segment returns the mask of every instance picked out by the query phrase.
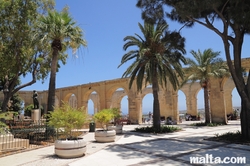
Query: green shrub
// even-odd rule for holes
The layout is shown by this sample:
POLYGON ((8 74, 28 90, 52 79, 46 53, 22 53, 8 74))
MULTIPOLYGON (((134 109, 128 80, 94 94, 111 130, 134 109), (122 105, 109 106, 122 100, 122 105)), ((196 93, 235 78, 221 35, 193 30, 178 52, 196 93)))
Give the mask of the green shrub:
POLYGON ((94 117, 93 117, 95 121, 100 123, 103 129, 103 130, 107 130, 107 127, 111 120, 114 119, 114 111, 111 109, 104 109, 94 114, 94 117))
POLYGON ((222 123, 210 123, 201 122, 197 123, 193 123, 189 125, 194 126, 199 126, 197 127, 202 126, 206 126, 213 127, 223 125, 222 123))
MULTIPOLYGON (((27 106, 26 106, 24 111, 24 115, 26 116, 30 116, 31 118, 31 111, 33 110, 34 106, 35 105, 31 104, 27 106)), ((44 108, 40 105, 39 107, 41 111, 41 116, 44 115, 44 108)))
POLYGON ((55 110, 49 114, 47 115, 49 122, 48 120, 48 124, 50 127, 54 127, 59 132, 61 128, 61 133, 64 138, 69 138, 71 139, 77 136, 73 135, 73 129, 81 129, 86 121, 87 121, 87 116, 83 107, 79 108, 73 108, 67 103, 63 103, 63 106, 61 107, 55 108, 55 110))
POLYGON ((243 144, 250 145, 250 140, 245 139, 242 137, 242 133, 238 130, 239 131, 229 132, 224 133, 220 134, 216 133, 214 137, 211 137, 206 140, 217 141, 230 143, 243 144))
POLYGON ((0 121, 0 135, 5 134, 9 133, 8 132, 8 127, 4 122, 0 121))
POLYGON ((173 126, 161 126, 160 130, 157 129, 152 126, 149 127, 148 125, 147 127, 143 127, 135 128, 136 133, 137 132, 148 133, 169 133, 176 132, 181 130, 181 128, 173 126))

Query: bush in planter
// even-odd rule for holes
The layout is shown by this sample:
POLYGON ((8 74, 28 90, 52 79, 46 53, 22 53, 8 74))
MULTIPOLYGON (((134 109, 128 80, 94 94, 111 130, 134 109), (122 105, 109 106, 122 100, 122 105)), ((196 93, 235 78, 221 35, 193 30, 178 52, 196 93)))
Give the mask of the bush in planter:
POLYGON ((112 109, 104 109, 94 114, 94 117, 93 117, 95 121, 100 123, 103 129, 103 130, 107 130, 108 125, 110 122, 114 117, 114 113, 112 109))
POLYGON ((121 117, 121 112, 119 108, 112 108, 111 110, 113 114, 114 121, 114 125, 120 124, 120 121, 119 121, 122 116, 121 117))
POLYGON ((87 121, 87 117, 83 107, 79 108, 73 108, 67 103, 63 103, 63 107, 55 108, 54 111, 47 115, 48 119, 48 125, 53 128, 57 129, 57 137, 59 132, 60 136, 59 138, 61 138, 55 141, 55 154, 60 157, 65 158, 71 158, 83 156, 85 154, 87 145, 83 138, 79 137, 80 133, 83 133, 81 132, 75 132, 72 130, 77 129, 81 129, 86 121, 87 121))
POLYGON ((116 135, 116 131, 114 130, 108 130, 108 125, 113 118, 114 120, 114 113, 112 109, 103 109, 95 114, 93 118, 94 118, 95 121, 100 123, 103 129, 104 130, 95 131, 95 138, 97 142, 111 142, 115 141, 116 135))
POLYGON ((83 126, 87 121, 87 116, 85 112, 84 107, 79 108, 75 108, 71 107, 68 103, 63 103, 63 106, 61 107, 55 108, 55 110, 46 116, 49 118, 48 123, 49 126, 55 128, 60 134, 62 139, 73 139, 77 138, 78 135, 74 134, 76 133, 72 131, 75 129, 81 129, 83 126))

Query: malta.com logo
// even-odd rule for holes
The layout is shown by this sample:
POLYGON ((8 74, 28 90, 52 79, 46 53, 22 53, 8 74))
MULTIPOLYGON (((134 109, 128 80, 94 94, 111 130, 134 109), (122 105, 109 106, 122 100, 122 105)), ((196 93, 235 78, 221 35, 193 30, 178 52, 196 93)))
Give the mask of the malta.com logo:
POLYGON ((190 157, 190 164, 246 164, 246 157, 223 157, 225 158, 219 157, 215 157, 211 154, 205 154, 205 156, 199 157, 190 157))

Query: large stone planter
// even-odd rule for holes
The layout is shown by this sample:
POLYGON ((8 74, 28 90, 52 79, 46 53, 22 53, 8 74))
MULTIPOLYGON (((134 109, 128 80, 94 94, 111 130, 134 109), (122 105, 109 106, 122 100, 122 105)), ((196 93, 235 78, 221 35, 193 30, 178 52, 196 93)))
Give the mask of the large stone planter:
POLYGON ((108 130, 115 130, 116 132, 116 134, 122 134, 123 129, 123 125, 117 125, 115 126, 108 126, 108 130))
POLYGON ((110 130, 106 131, 102 130, 99 130, 95 131, 95 140, 98 142, 103 142, 101 143, 110 142, 114 142, 116 137, 116 131, 114 130, 110 130))
POLYGON ((84 155, 85 155, 86 151, 86 142, 82 139, 84 138, 79 138, 76 140, 56 140, 55 143, 55 154, 58 156, 62 158, 69 158, 80 157, 84 155))

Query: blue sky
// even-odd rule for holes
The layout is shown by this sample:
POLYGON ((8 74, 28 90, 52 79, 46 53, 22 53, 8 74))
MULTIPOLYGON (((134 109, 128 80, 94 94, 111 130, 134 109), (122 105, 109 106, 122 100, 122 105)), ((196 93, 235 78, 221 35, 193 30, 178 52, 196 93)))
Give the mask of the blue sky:
MULTIPOLYGON (((80 27, 84 30, 86 39, 89 47, 80 49, 77 53, 78 58, 72 58, 73 56, 71 50, 67 51, 69 55, 66 65, 62 65, 56 77, 56 88, 71 86, 120 78, 127 67, 128 67, 129 63, 119 68, 117 68, 120 63, 121 58, 125 53, 123 46, 124 43, 123 38, 126 36, 133 35, 136 33, 141 34, 138 26, 138 22, 143 23, 141 16, 141 10, 135 7, 137 0, 110 0, 106 1, 94 0, 56 0, 56 9, 60 11, 67 5, 72 16, 77 22, 80 27)), ((211 48, 215 51, 220 51, 222 59, 225 59, 223 48, 223 44, 220 38, 213 32, 200 25, 196 25, 192 28, 183 28, 180 34, 186 38, 186 49, 187 53, 185 56, 190 57, 190 51, 193 50, 197 51, 199 48, 202 52, 205 49, 211 48)), ((49 77, 43 84, 40 81, 22 90, 48 90, 49 77)), ((170 31, 178 30, 183 26, 174 22, 168 21, 170 31)), ((243 57, 249 57, 250 53, 250 48, 245 46, 242 53, 243 57)), ((200 101, 198 106, 199 108, 203 106, 203 94, 199 93, 198 101, 200 101)), ((24 83, 30 79, 30 75, 21 80, 24 83)), ((245 39, 245 43, 249 43, 249 37, 245 39)), ((186 107, 182 105, 179 105, 180 110, 186 107)), ((144 108, 149 110, 153 106, 144 106, 149 108, 144 108)), ((234 102, 239 101, 235 97, 234 102)), ((234 96, 238 96, 237 92, 234 96)), ((153 97, 148 97, 148 100, 153 97)))

